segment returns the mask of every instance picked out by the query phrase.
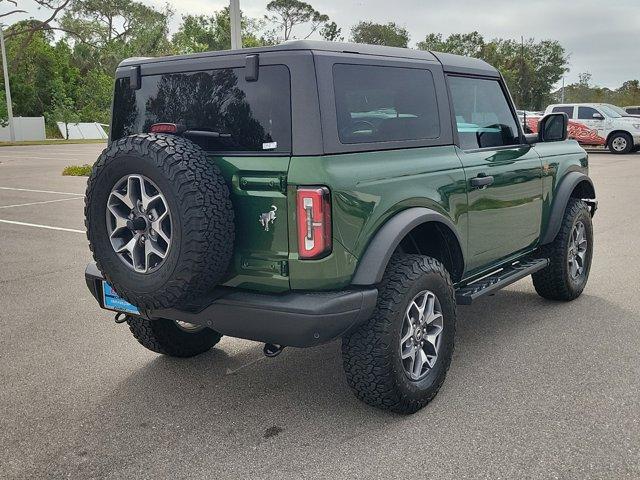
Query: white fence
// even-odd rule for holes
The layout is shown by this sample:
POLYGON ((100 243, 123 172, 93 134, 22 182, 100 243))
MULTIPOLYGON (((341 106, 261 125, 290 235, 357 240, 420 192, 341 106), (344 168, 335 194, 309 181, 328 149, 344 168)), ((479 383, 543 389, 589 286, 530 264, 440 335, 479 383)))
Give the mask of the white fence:
MULTIPOLYGON (((14 117, 13 120, 14 124, 15 138, 16 141, 41 140, 45 140, 45 122, 44 117, 14 117)), ((0 141, 11 141, 9 125, 5 127, 0 127, 0 141)))
POLYGON ((107 139, 108 136, 103 127, 102 124, 96 122, 86 123, 70 123, 66 125, 62 122, 57 122, 58 128, 63 138, 67 138, 67 129, 68 131, 68 139, 107 139))

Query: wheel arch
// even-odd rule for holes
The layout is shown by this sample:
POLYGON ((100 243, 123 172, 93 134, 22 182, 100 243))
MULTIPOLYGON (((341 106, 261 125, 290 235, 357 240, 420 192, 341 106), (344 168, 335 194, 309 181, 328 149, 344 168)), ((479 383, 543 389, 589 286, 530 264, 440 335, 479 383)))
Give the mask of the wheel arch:
POLYGON ((614 130, 609 133, 606 139, 605 146, 609 146, 611 140, 614 135, 619 134, 624 134, 629 137, 631 138, 632 145, 633 143, 633 137, 629 131, 619 129, 615 130, 614 130))
POLYGON ((595 201, 596 197, 595 188, 592 181, 586 174, 574 171, 567 174, 556 189, 555 198, 552 205, 547 226, 541 238, 540 244, 543 245, 550 243, 554 240, 560 229, 565 210, 570 198, 588 199, 593 200, 592 215, 595 211, 595 201))
POLYGON ((430 209, 422 207, 414 207, 402 211, 391 218, 379 229, 370 242, 364 254, 360 259, 352 281, 353 285, 373 285, 380 282, 391 257, 398 247, 402 247, 405 251, 409 248, 409 253, 419 253, 428 255, 438 259, 443 263, 451 275, 454 282, 462 278, 464 270, 464 255, 461 247, 462 241, 453 222, 442 214, 430 209))

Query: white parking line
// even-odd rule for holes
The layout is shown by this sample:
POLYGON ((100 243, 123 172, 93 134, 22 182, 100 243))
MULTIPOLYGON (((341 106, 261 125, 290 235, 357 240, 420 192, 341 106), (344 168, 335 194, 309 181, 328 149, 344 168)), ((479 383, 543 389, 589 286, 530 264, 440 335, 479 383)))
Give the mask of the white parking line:
POLYGON ((66 198, 51 200, 34 202, 19 204, 0 206, 0 209, 28 206, 35 205, 66 201, 71 200, 81 200, 84 198, 80 197, 76 196, 77 197, 66 198))
POLYGON ((65 195, 84 196, 84 194, 68 192, 49 191, 45 190, 40 190, 20 188, 6 187, 0 187, 0 190, 21 191, 26 192, 41 193, 56 194, 65 195))
POLYGON ((85 234, 86 233, 84 230, 80 230, 67 228, 50 226, 37 224, 28 223, 16 221, 6 220, 0 219, 0 223, 12 224, 16 225, 32 227, 47 229, 61 231, 85 234))

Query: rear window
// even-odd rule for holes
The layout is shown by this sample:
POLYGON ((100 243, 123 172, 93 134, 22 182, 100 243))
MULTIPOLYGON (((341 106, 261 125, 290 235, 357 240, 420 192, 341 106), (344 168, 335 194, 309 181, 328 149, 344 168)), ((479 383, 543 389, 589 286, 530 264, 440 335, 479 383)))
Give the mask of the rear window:
POLYGON ((244 68, 224 69, 184 73, 143 76, 140 90, 131 90, 128 77, 116 80, 111 138, 115 140, 131 134, 147 132, 154 123, 176 123, 190 130, 220 133, 219 137, 208 135, 188 135, 188 137, 207 151, 272 151, 289 153, 291 149, 291 127, 290 78, 287 66, 261 66, 258 81, 248 83, 244 78, 244 68))
POLYGON ((440 129, 434 81, 430 71, 418 69, 359 65, 337 64, 333 68, 333 73, 338 132, 340 141, 345 144, 378 142, 401 141, 439 138, 440 129))
POLYGON ((574 106, 561 106, 559 107, 553 107, 552 112, 553 113, 566 113, 570 119, 571 118, 573 117, 574 106))

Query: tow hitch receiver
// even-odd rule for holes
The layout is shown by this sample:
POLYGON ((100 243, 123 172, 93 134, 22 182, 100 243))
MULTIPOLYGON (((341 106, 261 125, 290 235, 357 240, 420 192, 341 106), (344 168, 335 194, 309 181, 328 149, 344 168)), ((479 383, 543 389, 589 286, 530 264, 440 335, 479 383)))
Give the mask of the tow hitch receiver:
POLYGON ((263 352, 266 357, 268 357, 272 358, 277 356, 284 350, 285 346, 281 345, 278 345, 270 343, 265 343, 264 347, 263 348, 263 352))

